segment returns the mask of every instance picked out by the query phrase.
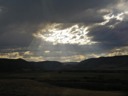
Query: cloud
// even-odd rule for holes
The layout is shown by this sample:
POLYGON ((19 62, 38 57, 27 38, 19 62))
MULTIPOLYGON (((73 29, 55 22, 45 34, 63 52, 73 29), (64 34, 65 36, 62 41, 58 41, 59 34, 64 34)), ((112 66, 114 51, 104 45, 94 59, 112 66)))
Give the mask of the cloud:
POLYGON ((108 54, 108 56, 115 56, 124 55, 128 55, 128 46, 124 46, 126 47, 121 47, 112 49, 108 54))
POLYGON ((44 25, 49 23, 47 22, 59 23, 63 23, 64 27, 65 25, 70 25, 66 23, 86 23, 89 24, 95 22, 100 22, 104 19, 94 10, 97 8, 100 8, 116 1, 116 0, 113 1, 113 2, 109 0, 100 0, 99 2, 95 2, 91 0, 80 0, 79 2, 76 0, 71 1, 59 0, 36 0, 38 1, 32 0, 10 0, 12 1, 6 0, 0 0, 0 8, 4 14, 2 14, 2 16, 0 19, 0 33, 1 43, 0 41, 1 46, 17 46, 26 47, 30 44, 34 37, 31 35, 36 32, 40 29, 40 25, 44 25), (95 17, 93 14, 95 12, 95 17), (96 15, 97 13, 97 17, 96 15), (91 20, 90 18, 91 16, 91 20))
POLYGON ((72 62, 73 61, 78 62, 87 58, 83 55, 71 55, 73 56, 68 56, 54 57, 55 56, 44 57, 46 61, 47 60, 53 61, 57 60, 61 62, 72 62))
POLYGON ((72 25, 71 27, 68 27, 64 29, 60 29, 62 28, 64 24, 62 23, 58 24, 60 23, 55 24, 57 23, 53 24, 55 23, 51 24, 48 24, 50 25, 46 26, 40 30, 38 30, 40 31, 36 33, 33 35, 37 38, 39 38, 47 42, 52 42, 54 45, 59 44, 72 44, 87 45, 85 44, 90 45, 96 42, 92 42, 91 40, 91 37, 88 37, 87 35, 89 31, 88 32, 88 27, 84 26, 86 25, 79 26, 79 24, 72 25))
POLYGON ((105 8, 109 10, 109 13, 102 15, 104 19, 104 21, 103 22, 94 24, 94 26, 90 28, 90 32, 88 34, 89 36, 93 36, 92 41, 94 41, 99 42, 101 46, 105 49, 110 50, 117 47, 126 46, 128 44, 127 40, 128 42, 127 29, 127 25, 128 19, 127 21, 128 14, 126 9, 124 8, 128 7, 126 5, 128 2, 125 0, 118 0, 120 1, 114 4, 115 5, 110 5, 107 7, 105 8))
POLYGON ((121 48, 128 45, 128 36, 127 30, 128 18, 127 20, 128 14, 127 10, 128 0, 100 0, 96 1, 92 0, 38 0, 0 0, 0 54, 4 54, 3 49, 9 49, 11 50, 6 50, 5 55, 1 55, 10 58, 15 56, 25 58, 28 60, 44 60, 49 59, 56 60, 60 58, 60 60, 74 60, 78 61, 79 56, 85 56, 86 58, 91 57, 96 57, 106 55, 111 50, 117 48, 121 48), (21 48, 21 50, 16 50, 17 48, 21 48), (16 51, 12 51, 13 48, 16 51), (33 52, 31 53, 28 52, 33 52))
POLYGON ((13 59, 22 58, 24 57, 20 55, 19 52, 14 52, 12 53, 0 53, 0 58, 8 58, 13 59))
POLYGON ((51 52, 47 50, 43 52, 46 53, 42 55, 40 54, 35 53, 37 52, 31 51, 26 51, 22 49, 7 49, 5 50, 6 49, 2 50, 1 49, 0 58, 5 58, 16 59, 20 58, 24 59, 28 61, 43 61, 48 60, 53 61, 57 60, 62 62, 77 61, 84 60, 85 58, 85 56, 83 55, 76 55, 68 53, 71 55, 66 55, 61 52, 62 51, 58 52, 59 51, 51 52), (60 55, 61 54, 63 55, 60 55))

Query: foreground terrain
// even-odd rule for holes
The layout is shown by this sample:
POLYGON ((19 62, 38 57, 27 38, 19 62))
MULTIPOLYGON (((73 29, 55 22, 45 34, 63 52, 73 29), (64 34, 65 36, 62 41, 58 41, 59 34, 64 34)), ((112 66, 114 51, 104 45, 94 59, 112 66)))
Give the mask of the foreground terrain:
POLYGON ((0 59, 0 96, 128 96, 128 56, 117 56, 113 57, 104 57, 88 59, 80 62, 71 62, 65 63, 54 61, 33 62, 29 62, 22 59, 0 59))
POLYGON ((65 72, 67 71, 49 71, 45 72, 39 72, 17 73, 1 73, 0 76, 0 96, 128 96, 127 91, 127 83, 128 79, 127 75, 128 75, 127 71, 85 71, 87 72, 81 71, 82 72, 71 71, 65 72))

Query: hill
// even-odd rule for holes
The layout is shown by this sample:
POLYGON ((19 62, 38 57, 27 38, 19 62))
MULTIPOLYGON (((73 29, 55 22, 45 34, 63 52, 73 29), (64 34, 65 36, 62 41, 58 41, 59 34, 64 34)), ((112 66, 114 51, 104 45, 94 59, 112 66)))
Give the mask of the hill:
POLYGON ((127 70, 128 68, 128 56, 115 56, 113 57, 106 57, 94 58, 82 61, 73 68, 76 70, 127 70))
POLYGON ((77 61, 76 63, 74 62, 69 63, 71 62, 63 63, 56 61, 50 61, 34 62, 29 62, 22 59, 0 59, 0 72, 6 72, 25 71, 29 72, 27 71, 62 71, 60 70, 64 71, 66 70, 70 71, 77 70, 75 71, 80 70, 85 70, 83 71, 89 70, 128 70, 128 56, 117 56, 113 57, 107 57, 93 58, 82 61, 78 63, 77 61))
POLYGON ((12 71, 10 72, 17 71, 48 71, 51 70, 49 71, 56 70, 60 70, 62 67, 62 63, 55 61, 50 61, 36 62, 28 62, 22 59, 0 59, 0 71, 2 72, 5 71, 3 72, 8 72, 12 71))

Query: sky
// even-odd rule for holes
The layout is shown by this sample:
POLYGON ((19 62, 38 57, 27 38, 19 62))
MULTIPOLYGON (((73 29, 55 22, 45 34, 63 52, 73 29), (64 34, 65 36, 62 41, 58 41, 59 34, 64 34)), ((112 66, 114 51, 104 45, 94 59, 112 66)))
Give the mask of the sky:
POLYGON ((128 0, 0 0, 0 58, 4 58, 15 59, 20 58, 24 59, 28 61, 41 61, 48 60, 52 61, 71 62, 78 62, 90 58, 96 58, 102 56, 128 55, 128 0))

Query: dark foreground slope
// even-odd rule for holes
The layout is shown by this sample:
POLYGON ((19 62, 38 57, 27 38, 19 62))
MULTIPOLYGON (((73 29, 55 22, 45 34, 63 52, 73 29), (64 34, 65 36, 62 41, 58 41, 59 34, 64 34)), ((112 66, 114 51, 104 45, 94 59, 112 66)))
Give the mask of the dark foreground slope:
POLYGON ((68 88, 58 87, 43 83, 27 79, 11 79, 13 80, 3 79, 5 80, 0 80, 0 96, 124 96, 122 92, 108 91, 110 92, 104 91, 94 91, 79 89, 68 88))

